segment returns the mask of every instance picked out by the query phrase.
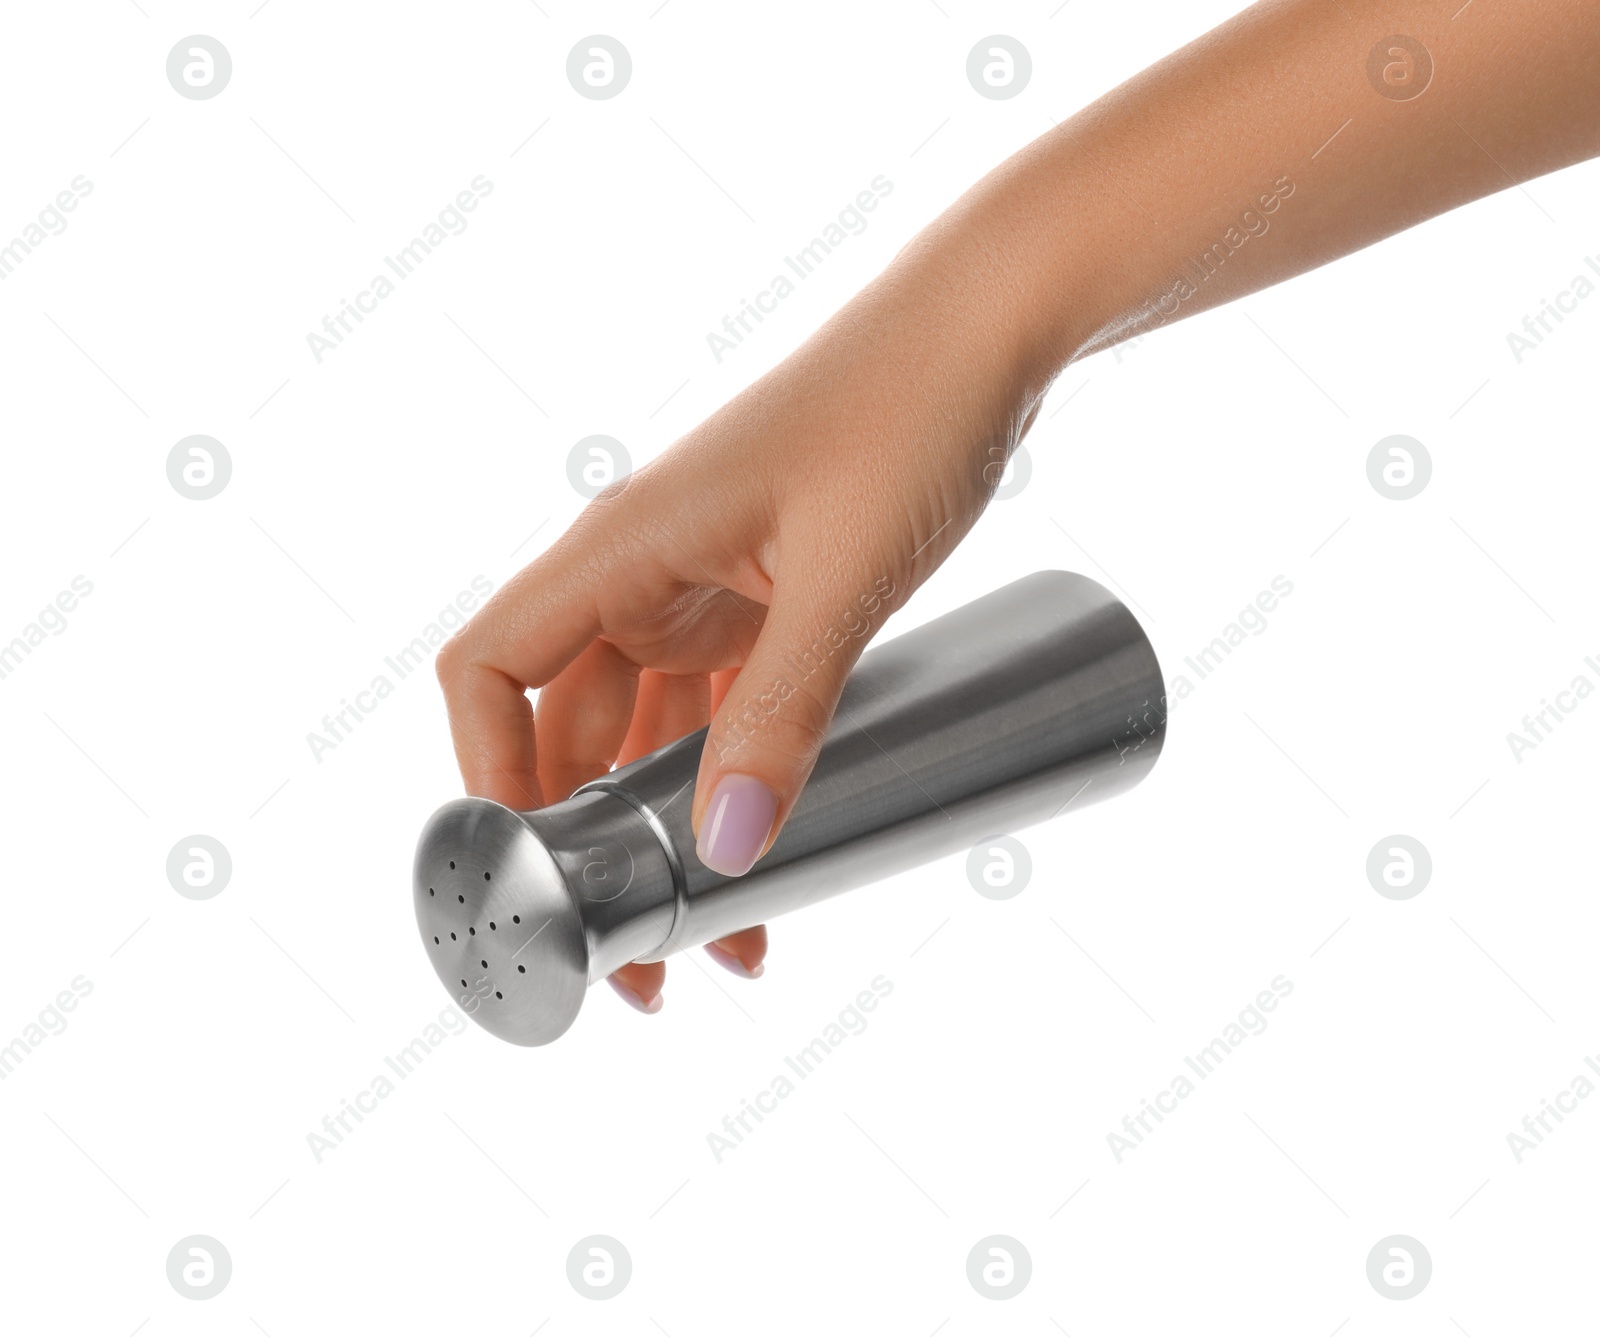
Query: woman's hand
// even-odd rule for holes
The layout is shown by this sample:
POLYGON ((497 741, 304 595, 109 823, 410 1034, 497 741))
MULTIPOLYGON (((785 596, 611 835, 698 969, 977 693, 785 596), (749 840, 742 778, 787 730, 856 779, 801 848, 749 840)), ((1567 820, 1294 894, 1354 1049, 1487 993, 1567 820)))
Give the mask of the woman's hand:
MULTIPOLYGON (((504 585, 437 658, 458 760, 468 791, 523 811, 563 799, 578 786, 709 723, 691 811, 699 858, 709 867, 735 877, 746 872, 774 840, 813 766, 847 675, 868 641, 977 519, 1024 424, 1023 393, 1007 355, 1000 304, 965 280, 938 278, 944 249, 931 239, 917 245, 791 357, 638 472, 598 497, 550 549, 504 585)), ((759 926, 707 946, 717 961, 748 977, 761 973, 767 933, 759 926)), ((629 964, 611 978, 619 993, 646 1012, 658 1010, 665 966, 629 964)))

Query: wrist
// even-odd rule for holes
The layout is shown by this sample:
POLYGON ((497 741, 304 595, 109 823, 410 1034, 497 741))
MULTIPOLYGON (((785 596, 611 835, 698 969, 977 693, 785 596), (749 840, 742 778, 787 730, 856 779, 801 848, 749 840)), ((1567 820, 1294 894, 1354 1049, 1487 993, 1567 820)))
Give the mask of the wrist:
POLYGON ((1093 188, 1042 144, 1034 144, 999 167, 917 235, 874 286, 913 296, 919 340, 933 332, 957 352, 967 404, 987 424, 978 451, 986 461, 992 440, 1013 448, 1050 385, 1071 362, 1106 345, 1106 334, 1140 282, 1126 243, 1103 244, 1105 208, 1093 188))

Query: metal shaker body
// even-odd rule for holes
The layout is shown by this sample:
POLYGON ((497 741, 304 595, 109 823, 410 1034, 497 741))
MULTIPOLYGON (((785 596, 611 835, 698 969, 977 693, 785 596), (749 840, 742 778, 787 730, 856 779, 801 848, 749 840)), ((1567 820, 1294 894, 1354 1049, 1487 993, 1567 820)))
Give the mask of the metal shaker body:
MULTIPOLYGON (((651 961, 753 925, 1130 788, 1151 770, 1165 738, 1164 686, 1154 652, 1132 613, 1107 590, 1082 575, 1040 571, 867 651, 851 674, 812 776, 772 849, 742 878, 725 878, 698 862, 690 820, 693 786, 706 736, 703 729, 590 783, 564 802, 520 815, 483 799, 459 799, 436 812, 418 845, 415 900, 425 946, 441 978, 476 1020, 514 1043, 543 1044, 570 1026, 589 984, 629 961, 651 961)), ((772 685, 769 697, 800 686, 813 658, 792 660, 794 680, 772 685)), ((738 739, 721 759, 724 769, 738 771, 738 739)), ((762 707, 745 716, 758 734, 762 707)))

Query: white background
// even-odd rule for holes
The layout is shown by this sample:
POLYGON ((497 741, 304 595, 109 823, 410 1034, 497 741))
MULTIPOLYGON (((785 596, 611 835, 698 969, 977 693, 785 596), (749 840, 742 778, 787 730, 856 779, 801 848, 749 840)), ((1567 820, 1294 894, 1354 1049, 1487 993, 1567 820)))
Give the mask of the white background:
POLYGON ((0 286, 5 439, 0 643, 81 575, 94 591, 0 686, 7 852, 0 1045, 19 1035, 79 975, 94 991, 2 1081, 4 1328, 50 1333, 566 1332, 1043 1332, 1506 1333, 1564 1326, 1590 1310, 1591 1204, 1574 1190, 1599 1169, 1600 1099, 1586 1101, 1518 1164, 1505 1137, 1600 1052, 1590 840, 1596 699, 1517 762, 1505 736, 1600 653, 1592 594, 1596 301, 1518 365, 1505 338, 1600 247, 1594 166, 1499 195, 1312 275, 1068 370, 1027 442, 1034 468, 890 627, 892 634, 1039 567, 1079 569, 1135 599, 1170 678, 1280 574, 1294 592, 1174 713, 1161 765, 1134 794, 1023 834, 1035 871, 1013 900, 981 899, 954 858, 774 925, 767 976, 755 984, 675 958, 659 1016, 639 1017, 601 989, 560 1043, 521 1051, 474 1028, 451 1038, 319 1164, 306 1139, 448 1004, 417 944, 408 883, 416 831, 459 786, 432 672, 403 681, 351 739, 316 761, 305 738, 478 574, 499 585, 579 513, 564 463, 574 441, 606 432, 643 462, 786 353, 990 165, 1235 8, 1228 0, 1146 3, 664 4, 323 5, 102 0, 8 8, 0 72, 6 136, 0 239, 16 235, 79 173, 93 192, 0 286), (744 345, 717 364, 704 337, 878 174, 894 193, 744 345), (480 173, 494 192, 397 293, 318 365, 305 338, 480 173), (1106 1139, 1279 974, 1294 986, 1270 1021, 1120 1164, 1106 1139), (719 1164, 706 1140, 879 974, 894 991, 854 1035, 719 1164), (565 80, 566 52, 589 33, 614 34, 632 52, 633 81, 614 101, 585 101, 565 80), (985 101, 966 82, 967 51, 995 31, 1029 47, 1033 82, 1012 101, 985 101), (187 101, 165 79, 167 51, 194 32, 225 43, 235 71, 220 97, 187 101), (566 1280, 568 1249, 596 1232, 626 1244, 634 1276, 615 1300, 586 1300, 566 1280), (181 899, 165 878, 167 851, 195 832, 227 846, 233 879, 214 900, 181 899), (1424 842, 1435 872, 1415 899, 1384 900, 1366 880, 1368 850, 1393 832, 1424 842), (213 501, 180 497, 164 473, 172 444, 200 432, 226 444, 234 475, 213 501), (1396 1303, 1367 1282, 1367 1251, 1397 1232, 1424 1242, 1435 1270, 1422 1295, 1396 1303), (1434 476, 1414 501, 1387 500, 1367 480, 1368 450, 1394 432, 1426 444, 1434 476), (967 1251, 991 1233, 1023 1242, 1034 1277, 1015 1300, 986 1300, 966 1280, 967 1251), (194 1233, 222 1240, 234 1263, 228 1288, 200 1303, 167 1284, 167 1251, 194 1233))

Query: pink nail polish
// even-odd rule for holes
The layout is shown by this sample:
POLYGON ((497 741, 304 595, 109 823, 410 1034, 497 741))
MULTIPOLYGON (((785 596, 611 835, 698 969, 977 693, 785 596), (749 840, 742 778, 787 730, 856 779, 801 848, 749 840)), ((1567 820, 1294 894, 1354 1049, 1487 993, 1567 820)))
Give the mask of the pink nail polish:
POLYGON ((663 1004, 663 996, 658 993, 648 1004, 635 992, 608 975, 607 981, 618 995, 634 1009, 647 1014, 654 1014, 660 1011, 663 1004))
POLYGON ((774 823, 778 798, 755 777, 736 773, 726 775, 718 782, 703 816, 696 852, 701 862, 709 869, 727 876, 742 876, 750 869, 760 854, 774 823))

